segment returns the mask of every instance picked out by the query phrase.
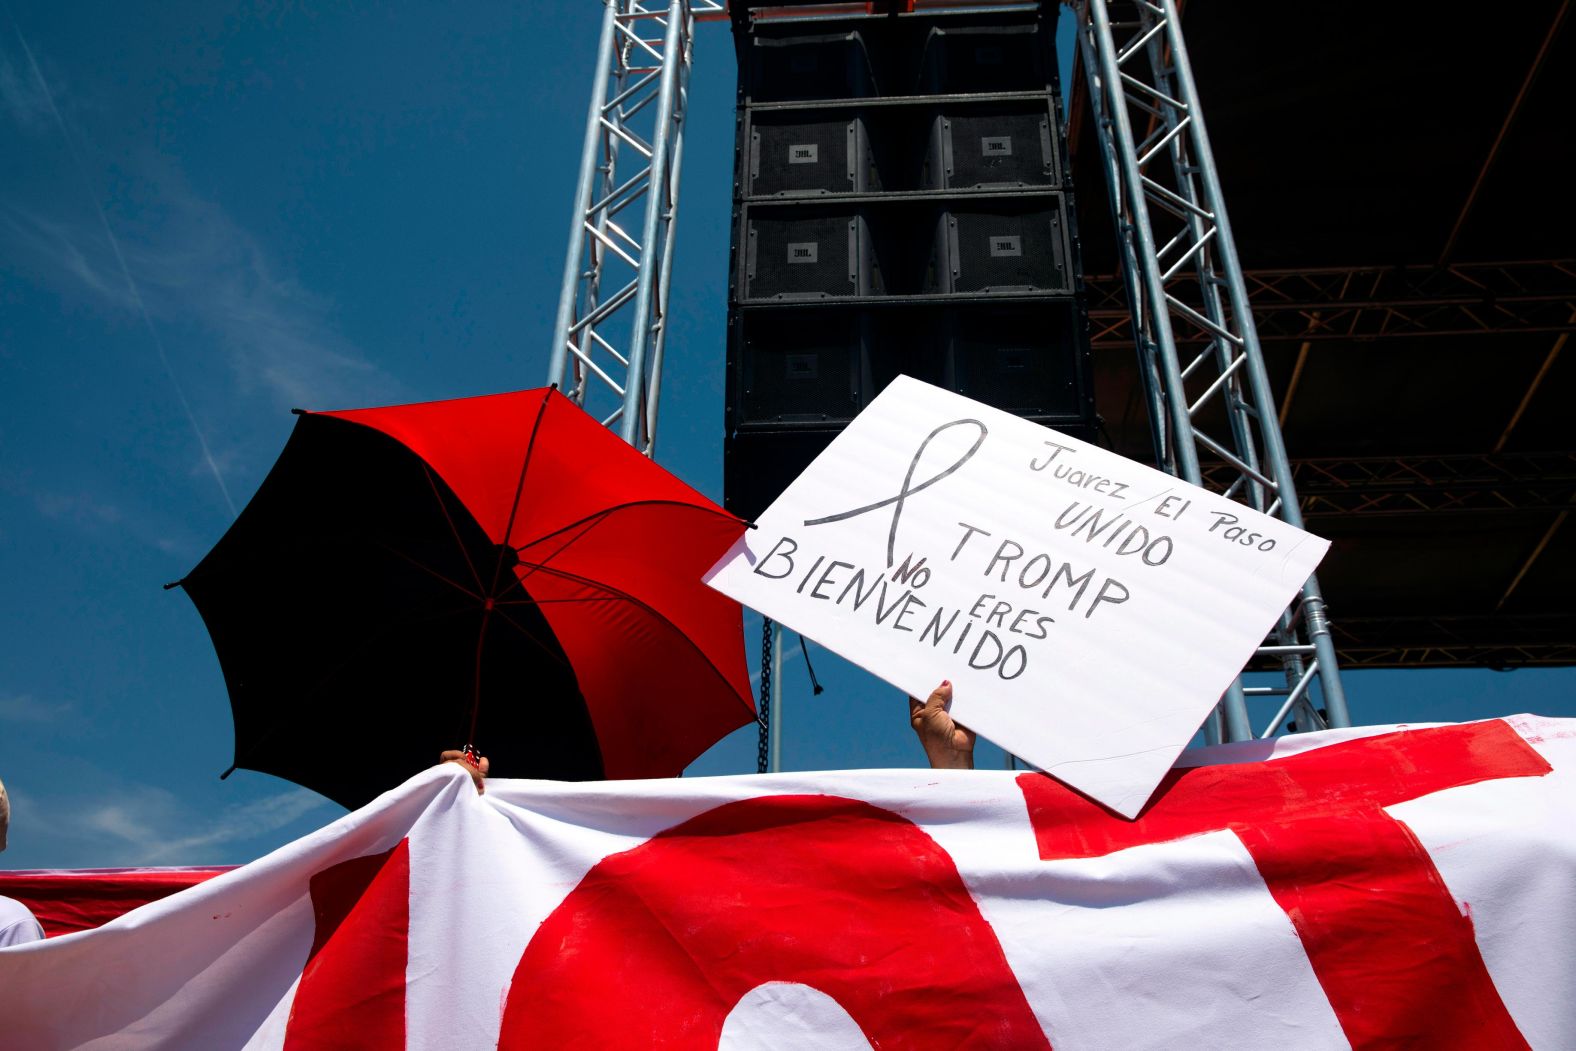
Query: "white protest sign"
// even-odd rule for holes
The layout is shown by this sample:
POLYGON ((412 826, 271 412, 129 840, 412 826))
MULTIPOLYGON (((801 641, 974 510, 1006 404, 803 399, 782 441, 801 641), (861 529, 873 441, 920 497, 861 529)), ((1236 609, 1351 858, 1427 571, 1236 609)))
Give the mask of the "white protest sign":
POLYGON ((954 682, 953 715, 961 722, 1123 815, 1133 817, 1329 547, 1327 541, 1141 464, 918 380, 900 376, 798 477, 706 577, 712 586, 922 699, 945 678, 954 682))

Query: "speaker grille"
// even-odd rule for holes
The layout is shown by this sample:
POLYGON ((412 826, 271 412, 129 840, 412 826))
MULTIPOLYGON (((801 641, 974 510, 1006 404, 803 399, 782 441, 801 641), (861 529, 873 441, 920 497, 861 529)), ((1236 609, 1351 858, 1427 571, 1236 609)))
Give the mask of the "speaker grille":
POLYGON ((944 168, 936 188, 970 188, 996 186, 1053 186, 1059 183, 1054 157, 1051 122, 1047 108, 1024 110, 956 110, 947 112, 940 118, 937 132, 943 152, 944 168))
POLYGON ((1025 211, 1020 206, 991 206, 984 203, 956 208, 948 214, 949 238, 953 247, 952 292, 1016 292, 1071 293, 1072 285, 1068 269, 1065 224, 1059 204, 1025 211))
POLYGON ((1016 309, 957 309, 948 321, 955 389, 964 395, 1019 415, 1079 420, 1087 416, 1087 344, 1077 336, 1078 312, 1074 302, 1063 301, 1016 309))
POLYGON ((861 178, 862 170, 869 171, 857 118, 824 114, 799 115, 791 113, 754 119, 752 130, 749 180, 747 192, 750 196, 789 196, 855 192, 869 187, 869 178, 861 178))
POLYGON ((819 311, 787 313, 773 310, 754 313, 745 320, 746 329, 739 345, 743 347, 741 404, 743 417, 734 422, 738 425, 846 422, 860 409, 861 352, 863 344, 858 321, 850 314, 819 311))
POLYGON ((752 299, 819 299, 860 294, 858 276, 871 268, 860 265, 861 221, 857 214, 762 209, 749 213, 746 297, 752 299))

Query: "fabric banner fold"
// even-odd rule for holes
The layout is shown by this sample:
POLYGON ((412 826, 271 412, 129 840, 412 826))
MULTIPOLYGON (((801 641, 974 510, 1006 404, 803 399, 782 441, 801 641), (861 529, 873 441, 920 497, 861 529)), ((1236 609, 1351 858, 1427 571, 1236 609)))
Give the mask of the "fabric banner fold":
POLYGON ((1576 958, 1576 722, 1523 716, 1471 724, 1334 731, 1188 752, 1137 820, 1128 820, 1037 773, 888 770, 594 783, 495 781, 481 797, 457 768, 431 769, 315 834, 93 927, 0 952, 0 1046, 23 1048, 834 1048, 1074 1048, 1471 1046, 1559 1048, 1576 1044, 1576 958))

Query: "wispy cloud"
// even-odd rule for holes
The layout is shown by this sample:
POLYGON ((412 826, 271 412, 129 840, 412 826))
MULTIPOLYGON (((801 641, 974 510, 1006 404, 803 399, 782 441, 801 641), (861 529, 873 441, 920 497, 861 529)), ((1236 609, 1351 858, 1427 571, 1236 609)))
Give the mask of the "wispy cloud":
POLYGON ((71 519, 83 525, 119 526, 124 518, 124 514, 119 507, 89 494, 69 494, 50 492, 34 493, 35 502, 41 514, 50 519, 71 519))
POLYGON ((31 499, 39 514, 52 522, 66 524, 90 537, 99 538, 111 536, 127 539, 167 555, 175 556, 182 560, 191 560, 201 553, 200 542, 189 525, 158 510, 139 505, 127 506, 107 500, 101 493, 20 486, 0 481, 0 492, 25 492, 25 498, 31 499))
POLYGON ((398 398, 398 385, 337 332, 331 301, 302 286, 251 232, 242 227, 224 207, 193 188, 173 159, 148 152, 121 162, 113 169, 114 200, 99 189, 106 165, 74 127, 70 107, 61 107, 25 38, 17 31, 10 46, 0 48, 0 101, 22 135, 63 145, 74 171, 50 192, 0 203, 0 252, 36 279, 64 294, 128 316, 145 331, 147 343, 197 441, 199 470, 212 477, 233 510, 226 478, 231 459, 224 449, 238 402, 262 400, 269 408, 338 406, 398 398), (223 404, 225 412, 198 409, 223 404), (215 375, 214 362, 228 369, 215 375))
POLYGON ((12 60, 6 53, 0 51, 0 108, 23 129, 35 133, 47 132, 50 123, 49 98, 39 89, 38 82, 22 64, 12 60))
POLYGON ((76 707, 70 702, 47 700, 24 694, 0 694, 0 722, 36 724, 50 724, 73 715, 76 707))
POLYGON ((176 172, 162 172, 155 186, 160 229, 147 231, 133 258, 157 315, 192 320, 214 336, 226 353, 239 386, 247 393, 260 392, 278 405, 315 407, 394 393, 392 380, 338 334, 331 321, 333 305, 286 274, 253 237, 217 205, 192 192, 176 172))
POLYGON ((294 789, 231 807, 205 823, 195 831, 182 837, 166 838, 161 830, 155 832, 157 839, 152 842, 142 841, 150 852, 148 856, 155 863, 187 857, 201 856, 202 852, 218 846, 250 840, 275 832, 327 804, 322 797, 306 789, 294 789))
POLYGON ((210 863, 234 856, 221 848, 253 841, 268 843, 271 836, 307 815, 330 804, 319 795, 299 787, 225 808, 212 816, 197 815, 180 797, 164 789, 146 785, 124 785, 93 800, 37 799, 13 787, 13 847, 25 839, 68 841, 71 854, 96 867, 210 863))
POLYGON ((252 236, 234 221, 222 207, 198 196, 166 165, 150 162, 149 168, 164 167, 137 187, 147 198, 143 210, 158 215, 157 223, 122 222, 126 264, 139 275, 140 308, 117 275, 117 260, 88 226, 7 205, 0 213, 9 240, 46 277, 111 309, 130 311, 144 309, 159 324, 193 326, 224 353, 239 394, 265 397, 272 407, 327 406, 356 403, 397 396, 397 384, 338 333, 332 322, 332 303, 287 275, 252 236))
POLYGON ((140 287, 127 262, 119 240, 102 202, 89 178, 76 137, 56 103, 54 96, 20 28, 16 26, 16 35, 34 85, 42 96, 47 112, 66 146, 100 223, 101 230, 116 262, 118 271, 176 398, 195 436, 201 454, 233 518, 237 509, 221 471, 211 452, 210 444, 193 411, 187 395, 172 366, 162 337, 146 307, 140 287))

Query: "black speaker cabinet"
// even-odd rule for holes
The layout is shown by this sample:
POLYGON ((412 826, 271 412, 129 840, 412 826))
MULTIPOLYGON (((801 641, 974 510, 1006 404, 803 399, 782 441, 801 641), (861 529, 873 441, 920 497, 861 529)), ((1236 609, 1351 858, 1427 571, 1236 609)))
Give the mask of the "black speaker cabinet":
POLYGON ((756 308, 735 318, 728 365, 731 428, 843 426, 898 376, 906 374, 943 387, 952 383, 948 361, 949 331, 943 309, 914 310, 832 306, 821 308, 756 308))
POLYGON ((728 435, 724 445, 724 506, 730 512, 748 520, 755 520, 835 437, 841 428, 822 428, 785 431, 741 431, 728 435))
POLYGON ((731 393, 730 406, 738 406, 731 424, 738 428, 759 425, 841 425, 856 415, 863 403, 863 391, 866 381, 866 332, 861 318, 853 312, 821 310, 755 311, 738 320, 729 375, 738 388, 731 393))
POLYGON ((949 285, 942 290, 953 293, 986 293, 1029 292, 1049 294, 1071 294, 1074 288, 1065 204, 1060 194, 1039 197, 952 202, 941 224, 950 263, 948 270, 949 285))
POLYGON ((1011 25, 940 26, 931 28, 924 44, 920 89, 923 94, 965 94, 1044 91, 1048 82, 1051 41, 1038 23, 1011 25))
POLYGON ((880 274, 876 267, 865 219, 857 209, 761 207, 745 211, 745 228, 743 298, 749 300, 821 300, 842 297, 880 294, 880 274))
POLYGON ((1085 323, 1075 299, 1068 298, 1019 305, 973 304, 949 309, 946 327, 952 389, 971 398, 1015 414, 1045 421, 1079 422, 1093 418, 1092 385, 1088 340, 1082 330, 1085 323))
POLYGON ((724 476, 727 509, 753 519, 898 375, 908 375, 1092 441, 1095 429, 1086 317, 1077 293, 1076 244, 1072 241, 1054 62, 1056 5, 969 6, 961 4, 808 6, 796 3, 772 12, 746 2, 730 6, 740 73, 729 310, 724 476))
POLYGON ((763 111, 751 115, 748 166, 744 181, 744 195, 752 197, 790 197, 869 192, 880 189, 861 116, 848 110, 810 111, 763 111))
POLYGON ((1007 304, 980 301, 900 307, 753 308, 735 318, 728 365, 730 429, 843 426, 900 375, 909 375, 1019 415, 1072 421, 1092 413, 1088 343, 1077 301, 1068 297, 1007 304))
POLYGON ((1042 187, 1051 189, 1062 184, 1057 162, 1057 144, 1049 105, 1022 104, 955 106, 944 108, 932 121, 929 156, 924 188, 939 190, 1042 187))
POLYGON ((875 75, 862 32, 857 30, 825 33, 790 32, 775 36, 763 30, 750 35, 740 54, 741 68, 747 68, 750 102, 761 103, 867 98, 877 94, 875 75))

